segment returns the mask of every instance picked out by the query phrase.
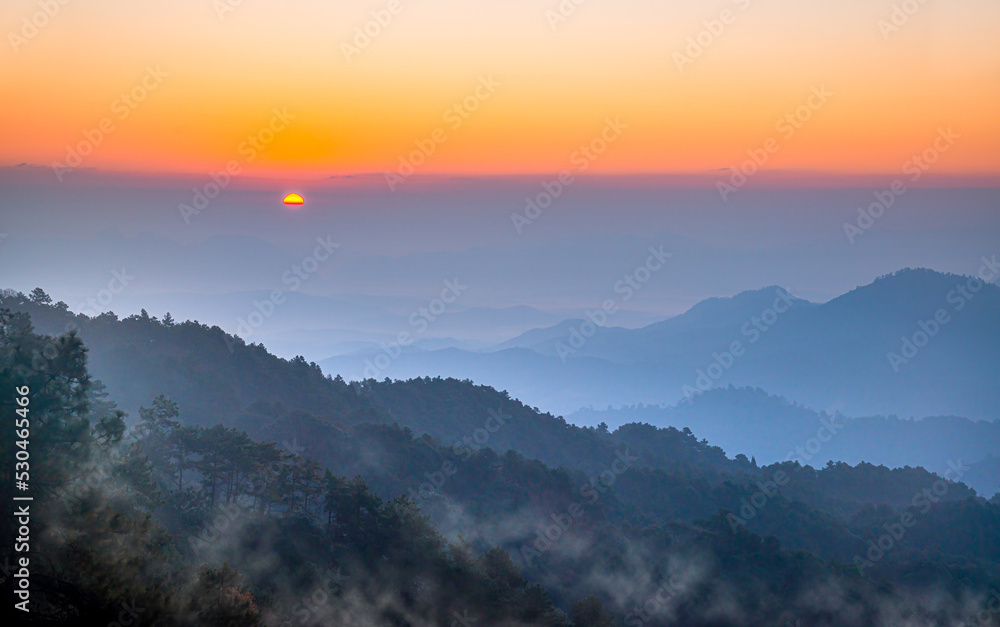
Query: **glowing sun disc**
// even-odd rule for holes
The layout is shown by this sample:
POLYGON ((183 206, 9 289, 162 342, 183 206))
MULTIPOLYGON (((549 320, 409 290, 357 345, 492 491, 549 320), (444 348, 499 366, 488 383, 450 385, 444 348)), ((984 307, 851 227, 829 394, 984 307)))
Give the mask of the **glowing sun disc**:
POLYGON ((283 201, 285 205, 304 205, 304 200, 302 196, 296 193, 291 193, 286 195, 283 201))

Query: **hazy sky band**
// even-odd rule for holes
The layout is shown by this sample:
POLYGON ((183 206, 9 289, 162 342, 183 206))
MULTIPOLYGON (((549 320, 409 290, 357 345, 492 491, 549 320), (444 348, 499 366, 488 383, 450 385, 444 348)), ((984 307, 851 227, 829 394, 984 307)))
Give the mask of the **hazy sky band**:
POLYGON ((53 0, 47 15, 36 1, 11 0, 0 11, 6 40, 0 76, 4 91, 18 96, 0 101, 0 165, 63 163, 81 142, 94 144, 82 166, 116 170, 206 172, 238 159, 246 173, 322 175, 395 171, 420 146, 430 147, 416 169, 421 173, 495 174, 556 172, 573 166, 573 155, 599 138, 609 117, 627 125, 617 140, 587 166, 593 173, 703 172, 738 166, 773 139, 776 145, 760 168, 847 173, 898 173, 909 159, 932 146, 939 129, 952 127, 962 138, 932 166, 939 174, 994 174, 1000 172, 1000 49, 993 37, 1000 23, 1000 4, 983 0, 965 2, 862 0, 826 3, 761 0, 671 2, 588 0, 578 6, 567 0, 358 2, 198 0, 138 4, 124 0, 53 0), (268 135, 275 109, 287 112, 287 126, 268 135), (817 88, 833 94, 818 107, 810 99, 817 88), (488 94, 480 87, 485 79, 497 85, 488 94))

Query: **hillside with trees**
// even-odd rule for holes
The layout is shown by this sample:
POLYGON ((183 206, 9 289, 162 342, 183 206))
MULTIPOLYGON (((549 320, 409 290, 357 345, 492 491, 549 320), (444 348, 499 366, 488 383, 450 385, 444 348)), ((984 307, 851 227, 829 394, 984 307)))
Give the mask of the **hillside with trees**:
MULTIPOLYGON (((733 457, 687 430, 636 424, 582 428, 527 407, 500 390, 452 379, 344 383, 299 360, 281 360, 254 346, 224 348, 235 340, 215 328, 148 317, 83 319, 37 296, 13 295, 20 311, 0 316, 0 385, 4 418, 14 421, 16 388, 28 385, 32 426, 33 576, 37 624, 112 622, 129 607, 147 624, 168 625, 496 625, 529 626, 783 624, 869 625, 954 623, 983 608, 1000 580, 1000 503, 986 501, 964 485, 919 468, 833 463, 819 469, 793 461, 763 466, 739 453, 733 457), (115 394, 130 385, 149 394, 135 409, 121 410, 115 394), (75 319, 80 329, 49 336, 32 327, 37 313, 51 329, 75 319), (110 370, 112 386, 90 357, 127 359, 128 368, 110 370), (208 369, 218 373, 215 387, 185 387, 208 369), (240 381, 273 376, 274 386, 254 386, 240 381)), ((5 430, 1 460, 5 503, 12 503, 14 430, 5 430)), ((2 585, 12 595, 16 580, 7 573, 2 585)), ((5 525, 3 541, 12 543, 16 530, 5 525)))

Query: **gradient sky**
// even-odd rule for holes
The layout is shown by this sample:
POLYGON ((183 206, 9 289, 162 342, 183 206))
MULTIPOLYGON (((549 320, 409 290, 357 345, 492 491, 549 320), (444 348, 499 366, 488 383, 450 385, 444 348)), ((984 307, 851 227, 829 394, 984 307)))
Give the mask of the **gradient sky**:
POLYGON ((892 16, 893 0, 845 0, 821 3, 796 0, 685 1, 589 0, 553 29, 545 13, 558 10, 559 0, 401 0, 402 11, 350 62, 342 49, 387 1, 246 0, 220 17, 216 8, 227 0, 70 0, 31 37, 18 42, 25 21, 40 11, 36 0, 4 0, 0 19, 8 43, 0 55, 0 165, 52 164, 106 117, 116 128, 85 158, 83 167, 129 171, 206 173, 236 159, 250 174, 320 177, 391 170, 416 141, 443 127, 448 138, 419 172, 496 174, 553 172, 570 167, 570 153, 599 134, 608 115, 630 126, 592 168, 596 172, 704 172, 735 165, 771 136, 782 146, 766 168, 846 173, 897 173, 911 156, 931 146, 939 127, 952 127, 962 138, 934 167, 937 174, 1000 174, 1000 4, 993 0, 929 1, 885 38, 877 23, 892 16), (240 142, 266 125, 274 107, 286 108, 296 119, 250 164, 239 150, 240 142), (790 140, 775 131, 775 122, 806 102, 812 88, 822 85, 835 94, 790 140), (736 19, 682 72, 672 57, 726 8, 736 19), (480 77, 491 76, 502 84, 457 130, 445 122, 444 111, 473 93, 480 77), (123 121, 112 111, 116 98, 142 82, 149 65, 170 74, 123 121))

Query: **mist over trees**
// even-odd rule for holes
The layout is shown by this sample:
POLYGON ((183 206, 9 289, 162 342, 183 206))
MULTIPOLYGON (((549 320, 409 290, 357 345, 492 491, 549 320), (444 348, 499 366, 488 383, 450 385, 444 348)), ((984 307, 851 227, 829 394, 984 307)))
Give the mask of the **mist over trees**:
MULTIPOLYGON (((1000 581, 1000 503, 979 496, 953 473, 950 480, 921 468, 835 463, 815 467, 795 460, 764 464, 738 451, 727 452, 685 429, 637 423, 583 428, 526 406, 504 392, 467 381, 437 378, 347 383, 300 359, 282 360, 211 327, 142 315, 129 318, 75 316, 40 295, 5 294, 0 322, 0 386, 5 419, 13 420, 15 387, 30 387, 32 426, 32 624, 110 624, 123 616, 158 625, 551 625, 555 626, 787 624, 866 625, 956 623, 987 610, 1000 581), (115 395, 124 388, 146 397, 124 412, 115 395), (96 353, 102 353, 102 371, 118 378, 114 388, 94 378, 96 353), (55 333, 36 332, 35 320, 55 333)), ((13 430, 4 430, 0 467, 5 503, 12 503, 13 430)), ((16 581, 5 562, 3 592, 11 599, 16 581)), ((3 528, 5 546, 13 546, 14 534, 7 511, 3 528)), ((6 604, 4 617, 22 619, 6 604)))

